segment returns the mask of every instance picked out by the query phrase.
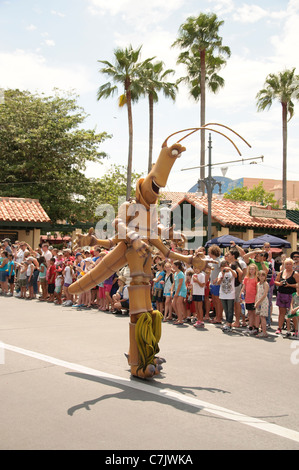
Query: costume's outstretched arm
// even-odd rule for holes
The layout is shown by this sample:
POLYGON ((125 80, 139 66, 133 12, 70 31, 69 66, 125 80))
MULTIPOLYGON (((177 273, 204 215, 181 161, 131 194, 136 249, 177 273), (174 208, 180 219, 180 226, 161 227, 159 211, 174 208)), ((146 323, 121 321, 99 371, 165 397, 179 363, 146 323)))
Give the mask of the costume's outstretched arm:
POLYGON ((154 240, 150 240, 150 243, 158 249, 165 257, 166 258, 168 258, 181 261, 185 263, 201 270, 205 269, 207 262, 202 254, 190 255, 183 255, 179 253, 171 251, 168 247, 164 245, 162 241, 159 239, 152 239, 154 240))
POLYGON ((100 283, 104 281, 109 277, 127 264, 127 260, 125 254, 127 248, 126 243, 122 242, 112 250, 90 271, 81 278, 74 283, 69 286, 68 290, 70 294, 80 294, 91 289, 100 283))
POLYGON ((107 239, 98 239, 94 234, 94 230, 95 229, 91 228, 86 235, 81 234, 77 234, 74 246, 74 249, 85 246, 97 246, 97 245, 102 247, 108 249, 112 248, 118 242, 115 238, 107 239))

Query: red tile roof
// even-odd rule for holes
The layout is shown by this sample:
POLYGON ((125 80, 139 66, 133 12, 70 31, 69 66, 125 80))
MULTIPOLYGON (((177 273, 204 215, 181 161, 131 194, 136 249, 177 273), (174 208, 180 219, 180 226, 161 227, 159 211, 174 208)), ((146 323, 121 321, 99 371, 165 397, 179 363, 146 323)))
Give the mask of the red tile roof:
MULTIPOLYGON (((212 205, 212 218, 218 222, 223 226, 239 226, 257 228, 290 230, 295 231, 299 231, 299 225, 286 218, 287 219, 282 219, 255 217, 250 215, 250 206, 264 207, 258 204, 248 201, 241 201, 226 199, 220 199, 213 196, 212 205)), ((208 202, 206 196, 197 196, 196 193, 170 192, 163 192, 160 199, 171 200, 173 207, 185 201, 202 206, 204 214, 208 214, 208 202)))
POLYGON ((0 197, 0 221, 11 222, 13 221, 27 223, 25 222, 44 223, 50 222, 50 218, 42 207, 38 200, 34 199, 16 198, 4 197, 0 197))

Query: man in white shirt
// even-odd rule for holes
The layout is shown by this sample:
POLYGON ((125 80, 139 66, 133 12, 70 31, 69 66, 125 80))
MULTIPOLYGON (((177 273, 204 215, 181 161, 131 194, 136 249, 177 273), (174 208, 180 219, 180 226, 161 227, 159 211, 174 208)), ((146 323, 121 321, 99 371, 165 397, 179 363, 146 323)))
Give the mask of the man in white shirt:
POLYGON ((50 263, 50 259, 52 258, 52 254, 50 250, 47 248, 49 247, 48 243, 43 243, 41 249, 42 247, 42 256, 44 256, 47 267, 49 267, 50 263))

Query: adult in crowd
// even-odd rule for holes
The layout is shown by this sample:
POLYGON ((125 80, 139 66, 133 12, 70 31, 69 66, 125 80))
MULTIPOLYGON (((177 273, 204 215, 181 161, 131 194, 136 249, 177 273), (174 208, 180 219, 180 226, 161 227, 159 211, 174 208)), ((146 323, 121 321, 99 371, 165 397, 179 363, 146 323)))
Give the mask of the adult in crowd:
POLYGON ((290 257, 294 262, 294 263, 293 267, 294 271, 299 272, 299 251, 295 251, 291 253, 290 257))
MULTIPOLYGON (((278 288, 276 304, 279 308, 278 327, 275 334, 281 334, 285 318, 286 315, 291 306, 292 296, 296 291, 296 284, 299 283, 299 273, 294 270, 294 261, 290 258, 286 258, 284 264, 284 268, 279 272, 277 277, 275 283, 278 288)), ((291 336, 290 325, 290 319, 287 319, 287 336, 291 336)))

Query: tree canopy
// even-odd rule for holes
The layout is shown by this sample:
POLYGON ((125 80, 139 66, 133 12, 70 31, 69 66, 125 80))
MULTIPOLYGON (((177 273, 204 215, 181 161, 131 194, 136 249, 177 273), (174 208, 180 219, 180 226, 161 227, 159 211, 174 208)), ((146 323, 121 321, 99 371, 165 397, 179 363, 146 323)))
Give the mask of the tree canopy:
POLYGON ((242 187, 236 187, 224 194, 224 198, 227 199, 240 200, 251 201, 261 203, 265 205, 269 204, 274 207, 278 207, 277 202, 274 197, 274 193, 268 192, 264 189, 262 180, 258 185, 253 186, 253 188, 248 189, 246 186, 242 187))
POLYGON ((90 205, 87 196, 89 188, 89 180, 84 174, 87 162, 95 162, 100 163, 107 155, 100 150, 101 144, 110 137, 106 132, 98 133, 94 130, 87 130, 82 127, 87 116, 83 109, 77 104, 77 97, 72 93, 63 93, 56 90, 52 96, 39 95, 24 91, 10 89, 5 92, 4 104, 0 106, 0 196, 35 198, 39 200, 53 222, 59 220, 66 220, 71 223, 80 220, 87 220, 90 215, 90 205))
POLYGON ((262 111, 270 109, 274 101, 280 101, 282 108, 282 130, 283 144, 282 167, 283 197, 283 207, 287 209, 287 138, 288 140, 287 129, 288 121, 294 116, 294 99, 299 100, 299 76, 295 74, 295 68, 291 69, 287 69, 277 74, 270 73, 267 77, 265 83, 265 88, 259 91, 256 97, 257 99, 257 107, 258 111, 262 111))

